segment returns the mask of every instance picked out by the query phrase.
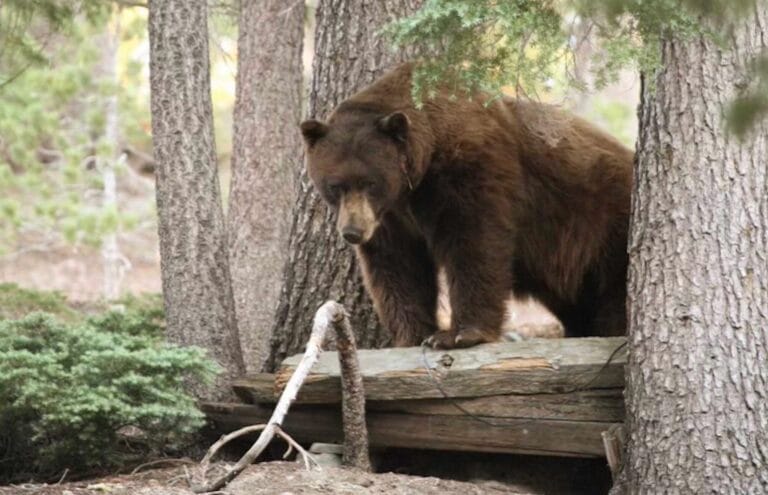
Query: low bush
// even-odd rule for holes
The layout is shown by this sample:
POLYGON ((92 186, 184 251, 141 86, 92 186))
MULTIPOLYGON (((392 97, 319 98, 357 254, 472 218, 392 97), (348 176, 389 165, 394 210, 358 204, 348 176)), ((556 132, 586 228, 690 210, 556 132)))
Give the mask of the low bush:
POLYGON ((42 311, 52 314, 65 321, 74 321, 80 316, 68 303, 64 295, 56 291, 39 291, 20 287, 13 283, 0 283, 0 320, 20 318, 34 311, 42 311))
POLYGON ((101 331, 160 339, 164 336, 165 328, 163 302, 160 294, 148 294, 140 296, 127 296, 113 305, 111 310, 88 317, 87 322, 101 331))
POLYGON ((68 468, 70 472, 113 466, 127 461, 127 457, 176 446, 203 424, 203 415, 197 408, 193 397, 183 390, 188 380, 210 381, 217 370, 200 349, 167 345, 162 338, 162 315, 148 307, 130 307, 123 311, 106 313, 73 323, 65 322, 50 315, 37 312, 20 319, 0 321, 0 477, 11 480, 21 475, 49 476, 68 468), (122 433, 131 430, 135 439, 131 444, 122 433))

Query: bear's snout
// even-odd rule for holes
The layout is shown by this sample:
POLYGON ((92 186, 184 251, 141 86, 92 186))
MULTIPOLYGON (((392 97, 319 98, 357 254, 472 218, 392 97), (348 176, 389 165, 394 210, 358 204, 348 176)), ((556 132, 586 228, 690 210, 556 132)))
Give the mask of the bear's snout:
POLYGON ((360 244, 368 242, 372 237, 378 226, 378 222, 372 206, 366 195, 360 191, 349 191, 342 196, 340 203, 337 228, 343 239, 350 244, 360 244))

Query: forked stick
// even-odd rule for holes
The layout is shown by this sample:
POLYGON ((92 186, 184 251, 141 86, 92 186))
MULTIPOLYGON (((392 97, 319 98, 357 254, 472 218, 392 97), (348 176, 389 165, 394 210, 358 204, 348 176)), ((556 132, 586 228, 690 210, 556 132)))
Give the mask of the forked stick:
POLYGON ((228 434, 224 435, 211 446, 204 457, 200 462, 199 471, 204 474, 207 473, 210 461, 217 452, 225 445, 231 441, 241 436, 254 432, 264 430, 267 425, 265 424, 261 424, 257 425, 253 425, 241 428, 228 434))
MULTIPOLYGON (((291 404, 295 400, 300 388, 319 356, 328 328, 344 320, 344 307, 334 301, 328 301, 317 310, 304 354, 284 389, 266 426, 262 429, 258 439, 236 464, 227 470, 227 472, 210 482, 206 482, 206 472, 202 471, 203 482, 198 486, 191 488, 196 493, 212 492, 222 487, 231 481, 249 465, 253 463, 277 434, 284 438, 289 437, 280 428, 291 404)), ((214 444, 204 458, 206 462, 202 467, 207 468, 207 464, 213 455, 212 449, 219 450, 226 442, 243 434, 243 430, 253 431, 262 428, 249 426, 228 435, 229 439, 224 437, 214 444)), ((314 461, 311 455, 296 448, 301 452, 307 465, 314 461)), ((289 442, 295 448, 299 445, 295 442, 289 442)))
POLYGON ((353 337, 343 306, 333 301, 327 301, 315 314, 312 331, 306 346, 305 353, 285 387, 270 419, 266 425, 249 426, 224 436, 211 447, 201 463, 202 483, 192 488, 194 492, 199 493, 215 491, 226 485, 248 466, 256 460, 277 433, 302 455, 305 464, 308 468, 317 461, 282 430, 281 426, 291 404, 295 399, 300 388, 318 358, 329 326, 334 326, 337 332, 340 361, 343 373, 343 413, 345 437, 345 460, 358 467, 370 470, 370 463, 368 459, 367 433, 364 417, 364 397, 362 393, 362 385, 353 337), (211 457, 229 441, 242 435, 261 429, 261 435, 243 457, 224 474, 210 482, 206 482, 206 473, 211 457), (348 391, 357 397, 348 401, 348 391), (350 377, 348 371, 357 376, 350 377))

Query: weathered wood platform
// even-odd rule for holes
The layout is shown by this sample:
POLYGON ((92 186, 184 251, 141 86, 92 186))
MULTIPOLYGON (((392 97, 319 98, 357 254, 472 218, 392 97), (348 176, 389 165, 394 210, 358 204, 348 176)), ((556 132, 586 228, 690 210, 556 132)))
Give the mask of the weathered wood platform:
MULTIPOLYGON (((367 403, 367 418, 371 446, 594 457, 604 455, 601 433, 623 420, 623 370, 627 352, 620 348, 625 338, 584 338, 580 339, 544 339, 513 343, 488 344, 464 350, 439 351, 416 348, 361 350, 359 354, 367 403)), ((317 442, 341 441, 339 366, 336 353, 323 354, 305 383, 284 425, 286 430, 300 441, 317 442)), ((246 404, 209 403, 204 405, 205 412, 223 431, 265 421, 300 357, 295 356, 285 360, 276 374, 259 374, 247 376, 233 383, 234 390, 246 404)))

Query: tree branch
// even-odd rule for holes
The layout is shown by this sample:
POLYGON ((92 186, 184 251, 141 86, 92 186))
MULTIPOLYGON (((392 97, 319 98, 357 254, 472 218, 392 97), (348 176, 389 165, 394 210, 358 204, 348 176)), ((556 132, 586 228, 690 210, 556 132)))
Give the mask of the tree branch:
POLYGON ((343 305, 328 300, 315 314, 313 326, 305 352, 285 388, 267 424, 248 426, 223 436, 211 446, 200 464, 199 472, 202 482, 192 488, 196 493, 209 492, 219 489, 231 481, 250 464, 254 462, 277 434, 288 443, 287 456, 293 447, 301 455, 307 469, 317 465, 315 459, 283 430, 281 426, 291 404, 295 399, 301 386, 318 358, 329 327, 333 326, 336 332, 338 353, 342 380, 342 414, 344 434, 344 463, 367 471, 372 470, 369 455, 367 427, 365 421, 365 400, 362 380, 353 333, 343 305), (226 444, 237 437, 260 430, 260 436, 236 464, 215 480, 207 482, 206 476, 211 459, 226 444))
POLYGON ((342 385, 342 412, 344 437, 343 454, 343 463, 367 471, 371 471, 367 428, 365 418, 365 400, 362 376, 360 369, 354 337, 348 317, 341 306, 338 306, 333 322, 337 337, 337 345, 342 385))
MULTIPOLYGON (((344 314, 343 307, 337 303, 330 301, 324 304, 315 314, 312 331, 303 356, 296 369, 289 380, 278 402, 272 415, 256 441, 240 460, 225 473, 211 482, 206 482, 206 471, 201 471, 202 483, 198 486, 193 487, 193 491, 197 493, 214 491, 224 486, 232 480, 250 464, 254 462, 278 432, 291 404, 295 399, 299 390, 319 356, 328 329, 337 319, 339 313, 344 314)), ((221 448, 227 440, 223 438, 209 449, 209 453, 204 458, 205 464, 201 464, 201 468, 207 468, 207 464, 215 451, 221 448)), ((230 439, 239 436, 238 431, 229 435, 230 439)), ((251 432, 256 428, 261 429, 261 425, 249 427, 251 432)), ((295 442, 288 444, 296 446, 295 442)))

